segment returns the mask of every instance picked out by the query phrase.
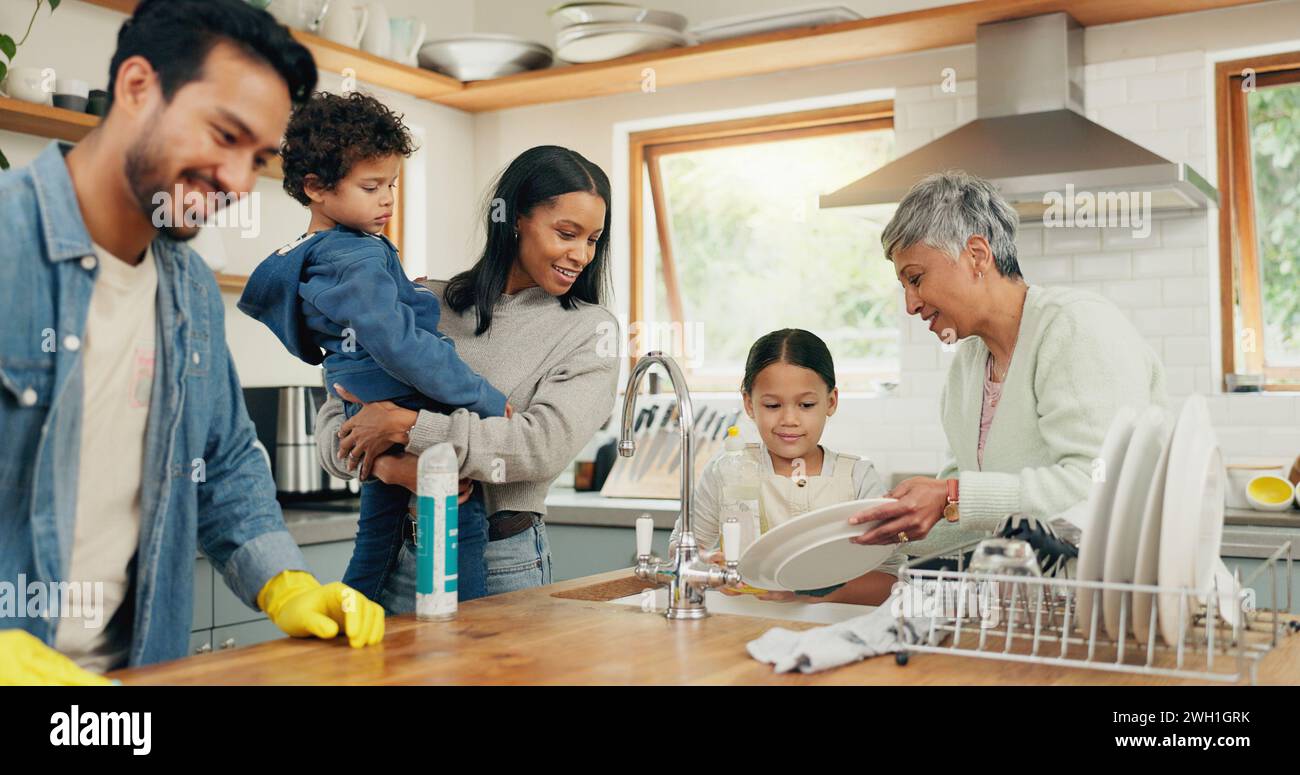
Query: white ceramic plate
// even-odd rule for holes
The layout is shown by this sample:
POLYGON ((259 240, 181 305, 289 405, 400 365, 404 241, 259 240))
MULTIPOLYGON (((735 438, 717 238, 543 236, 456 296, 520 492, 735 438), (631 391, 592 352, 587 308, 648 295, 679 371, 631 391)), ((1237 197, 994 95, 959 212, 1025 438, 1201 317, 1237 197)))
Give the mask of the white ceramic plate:
POLYGON ((672 12, 647 9, 636 5, 612 2, 593 2, 591 3, 570 3, 553 8, 548 13, 553 26, 559 31, 581 24, 596 23, 630 23, 641 22, 669 28, 680 32, 685 31, 688 21, 686 17, 672 12))
POLYGON ((560 59, 573 63, 586 63, 602 61, 690 44, 691 39, 684 34, 670 28, 640 23, 590 23, 567 28, 558 34, 556 40, 556 53, 560 59))
MULTIPOLYGON (((1102 579, 1108 583, 1133 583, 1137 561, 1139 537, 1154 473, 1162 453, 1165 436, 1165 414, 1162 408, 1151 405, 1139 416, 1119 476, 1106 543, 1102 579)), ((1120 630, 1121 603, 1126 593, 1109 589, 1103 591, 1103 616, 1107 634, 1116 641, 1127 633, 1120 630)), ((1133 611, 1130 599, 1124 630, 1131 631, 1133 611)))
POLYGON ((746 583, 768 590, 804 590, 817 589, 849 581, 875 568, 893 554, 897 547, 893 545, 866 546, 851 543, 849 539, 866 531, 863 525, 849 525, 848 518, 864 510, 894 501, 885 497, 839 503, 809 512, 776 527, 761 536, 745 551, 740 560, 739 570, 746 583))
MULTIPOLYGON (((1153 469, 1139 534, 1133 583, 1153 586, 1158 583, 1158 567, 1160 535, 1168 464, 1172 442, 1172 429, 1164 432, 1164 441, 1160 455, 1153 469)), ((1151 636, 1151 624, 1150 615, 1153 605, 1153 594, 1138 592, 1134 594, 1131 618, 1134 633, 1139 643, 1145 646, 1151 636)))
POLYGON ((1226 565, 1221 558, 1216 558, 1214 572, 1214 582, 1217 586, 1218 594, 1218 604, 1216 618, 1226 622, 1229 626, 1236 627, 1242 619, 1241 602, 1241 589, 1237 584, 1232 572, 1226 565))
MULTIPOLYGON (((1176 425, 1171 445, 1159 545, 1158 580, 1159 587, 1173 589, 1190 587, 1202 595, 1209 590, 1219 557, 1223 525, 1226 472, 1204 397, 1196 393, 1187 399, 1176 425)), ((1191 613, 1178 594, 1161 592, 1157 599, 1159 629, 1166 643, 1173 647, 1180 639, 1179 619, 1187 627, 1191 613)))
POLYGON ((720 19, 696 26, 690 31, 702 42, 726 39, 778 30, 830 24, 861 19, 862 15, 842 5, 815 5, 777 11, 767 11, 720 19))
MULTIPOLYGON (((1115 495, 1123 467, 1125 454, 1132 436, 1137 416, 1133 407, 1122 406, 1116 414, 1107 431, 1099 453, 1099 459, 1103 464, 1101 481, 1094 481, 1089 491, 1086 522, 1083 528, 1079 553, 1077 578, 1082 581, 1102 581, 1106 546, 1115 495)), ((1098 590, 1087 588, 1079 588, 1077 604, 1077 623, 1079 630, 1086 634, 1090 632, 1093 603, 1098 590)))

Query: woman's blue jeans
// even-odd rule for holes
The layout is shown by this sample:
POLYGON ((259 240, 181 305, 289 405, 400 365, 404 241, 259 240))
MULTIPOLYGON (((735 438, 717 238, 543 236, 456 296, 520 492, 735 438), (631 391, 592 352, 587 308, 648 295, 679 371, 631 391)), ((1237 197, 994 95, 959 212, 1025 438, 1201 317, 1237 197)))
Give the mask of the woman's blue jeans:
MULTIPOLYGON (((533 514, 533 527, 505 539, 486 542, 484 553, 486 568, 486 595, 492 595, 540 586, 551 583, 551 557, 545 525, 540 514, 533 514)), ((387 574, 383 588, 377 599, 390 615, 414 612, 415 602, 416 564, 416 548, 409 542, 404 542, 398 550, 392 572, 387 574)), ((462 594, 459 599, 463 601, 471 599, 462 594)), ((484 536, 486 539, 486 520, 484 520, 484 536)))
MULTIPOLYGON (((404 531, 411 494, 406 488, 375 481, 362 484, 360 516, 354 551, 342 581, 372 600, 379 601, 387 580, 397 566, 404 544, 404 531)), ((487 595, 485 553, 488 527, 481 489, 477 486, 473 495, 458 508, 458 533, 457 537, 458 565, 457 587, 460 600, 468 600, 487 595)), ((410 610, 414 610, 414 550, 410 555, 412 591, 410 610)))

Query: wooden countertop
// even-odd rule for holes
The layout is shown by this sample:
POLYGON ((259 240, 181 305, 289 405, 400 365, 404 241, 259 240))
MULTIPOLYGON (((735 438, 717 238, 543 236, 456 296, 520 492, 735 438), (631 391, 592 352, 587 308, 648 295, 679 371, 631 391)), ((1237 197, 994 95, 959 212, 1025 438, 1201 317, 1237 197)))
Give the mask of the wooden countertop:
MULTIPOLYGON (((800 630, 814 625, 718 614, 701 621, 674 621, 630 607, 552 596, 631 578, 628 569, 464 603, 452 622, 422 623, 410 616, 390 617, 382 646, 352 650, 344 640, 285 639, 108 674, 126 684, 617 684, 764 684, 787 685, 937 684, 1087 684, 1186 683, 1163 678, 931 654, 913 654, 908 665, 898 666, 892 656, 875 658, 819 674, 779 674, 748 656, 744 645, 775 625, 800 630)), ((1290 636, 1259 664, 1259 684, 1300 684, 1300 636, 1290 636)))

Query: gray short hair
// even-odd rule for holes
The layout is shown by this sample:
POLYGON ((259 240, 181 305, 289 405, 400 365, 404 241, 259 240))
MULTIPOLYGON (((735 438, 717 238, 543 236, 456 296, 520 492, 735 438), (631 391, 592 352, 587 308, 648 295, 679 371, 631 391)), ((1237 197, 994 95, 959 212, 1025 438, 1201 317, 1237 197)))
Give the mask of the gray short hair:
POLYGON ((881 236, 885 256, 892 261, 896 253, 921 243, 946 253, 955 260, 971 235, 979 234, 989 242, 998 271, 1004 276, 1016 278, 1023 276, 1017 261, 1016 236, 1019 216, 988 181, 958 169, 929 175, 915 184, 903 199, 881 236))

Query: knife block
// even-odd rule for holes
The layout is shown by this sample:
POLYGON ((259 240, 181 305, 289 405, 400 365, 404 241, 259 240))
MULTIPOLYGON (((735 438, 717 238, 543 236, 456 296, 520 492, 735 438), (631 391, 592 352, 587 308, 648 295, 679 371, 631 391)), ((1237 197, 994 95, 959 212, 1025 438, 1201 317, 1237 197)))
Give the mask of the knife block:
MULTIPOLYGON (((637 448, 633 456, 617 458, 601 491, 603 497, 674 499, 680 498, 680 431, 670 427, 645 431, 636 435, 637 448)), ((694 473, 697 480, 706 463, 722 449, 725 437, 714 440, 696 438, 693 445, 694 473)))

